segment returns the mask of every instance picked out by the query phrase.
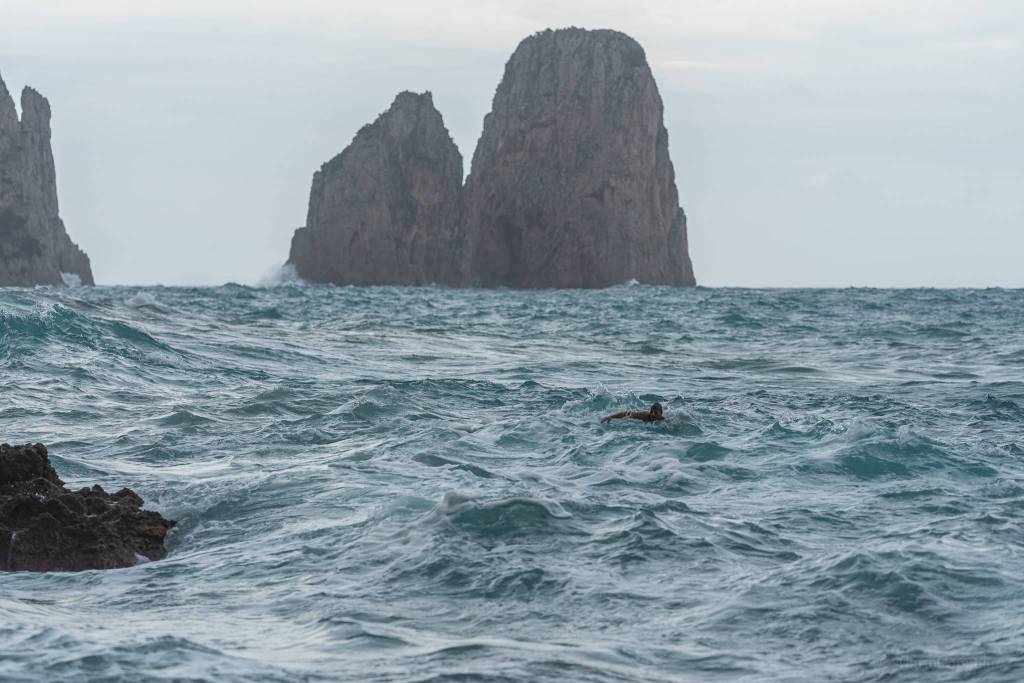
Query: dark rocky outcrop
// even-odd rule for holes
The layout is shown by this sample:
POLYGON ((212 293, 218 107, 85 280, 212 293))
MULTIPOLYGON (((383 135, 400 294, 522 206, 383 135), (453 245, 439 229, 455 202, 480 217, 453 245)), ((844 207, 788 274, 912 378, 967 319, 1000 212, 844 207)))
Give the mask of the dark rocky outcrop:
POLYGON ((465 221, 472 229, 470 268, 474 285, 525 288, 550 287, 602 287, 636 280, 642 283, 680 286, 696 284, 688 252, 685 216, 679 204, 660 95, 640 44, 622 33, 606 30, 565 29, 538 33, 522 41, 508 62, 476 150, 465 191, 465 221))
POLYGON ((13 99, 0 77, 0 286, 25 286, 63 283, 62 273, 77 276, 82 284, 94 284, 88 256, 71 241, 59 216, 54 163, 51 147, 50 108, 46 99, 31 88, 24 88, 21 97, 22 118, 19 122, 13 99))
POLYGON ((436 283, 455 284, 462 280, 460 247, 464 242, 459 221, 463 172, 462 158, 429 94, 402 92, 387 111, 359 131, 349 146, 314 175, 306 225, 294 233, 289 260, 300 277, 311 282, 360 285, 416 285, 436 283))
POLYGON ((107 494, 99 485, 73 492, 66 489, 49 462, 47 450, 42 444, 15 446, 4 444, 0 446, 0 570, 29 571, 74 571, 128 567, 137 563, 140 556, 152 560, 162 559, 166 554, 164 541, 167 531, 176 524, 155 512, 142 510, 143 499, 129 489, 107 494))

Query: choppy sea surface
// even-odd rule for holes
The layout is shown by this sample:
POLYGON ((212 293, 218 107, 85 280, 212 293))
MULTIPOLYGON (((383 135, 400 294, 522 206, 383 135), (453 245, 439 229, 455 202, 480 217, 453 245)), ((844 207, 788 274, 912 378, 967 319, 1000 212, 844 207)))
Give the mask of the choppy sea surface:
POLYGON ((179 526, 169 536, 169 558, 123 570, 50 574, 0 573, 0 681, 424 681, 1019 681, 1024 675, 1024 292, 999 290, 680 290, 635 286, 596 291, 527 292, 285 286, 263 289, 231 285, 207 289, 127 288, 0 290, 0 442, 44 442, 68 486, 131 487, 179 526), (598 423, 605 413, 644 407, 662 401, 667 421, 598 423))

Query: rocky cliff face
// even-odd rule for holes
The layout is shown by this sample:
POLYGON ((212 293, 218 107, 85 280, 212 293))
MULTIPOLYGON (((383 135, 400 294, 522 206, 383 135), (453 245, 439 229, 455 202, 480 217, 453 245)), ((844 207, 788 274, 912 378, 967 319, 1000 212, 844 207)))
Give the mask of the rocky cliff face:
POLYGON ((389 110, 359 131, 350 145, 314 175, 306 226, 295 231, 289 259, 300 277, 311 282, 360 285, 415 285, 435 283, 457 284, 462 280, 461 189, 463 177, 462 158, 429 94, 399 93, 389 110))
POLYGON ((536 34, 523 41, 508 62, 473 158, 472 172, 462 188, 462 160, 428 94, 401 93, 388 111, 358 133, 349 147, 314 175, 307 224, 293 236, 290 261, 304 280, 342 284, 442 284, 522 288, 606 287, 634 280, 647 284, 686 286, 695 284, 687 243, 686 218, 679 204, 660 95, 642 48, 632 38, 614 31, 567 29, 536 34))
POLYGON ((602 287, 637 280, 642 283, 680 286, 696 284, 687 247, 686 220, 678 201, 660 95, 640 44, 616 31, 567 29, 538 33, 524 40, 512 55, 485 121, 465 190, 465 221, 471 232, 470 270, 474 285, 525 288, 550 287, 602 287))
POLYGON ((0 78, 0 286, 25 286, 41 284, 59 284, 63 282, 62 273, 79 277, 82 284, 94 284, 88 256, 71 241, 59 216, 54 163, 50 142, 50 108, 47 100, 34 90, 25 87, 21 97, 22 118, 19 122, 13 99, 0 78))

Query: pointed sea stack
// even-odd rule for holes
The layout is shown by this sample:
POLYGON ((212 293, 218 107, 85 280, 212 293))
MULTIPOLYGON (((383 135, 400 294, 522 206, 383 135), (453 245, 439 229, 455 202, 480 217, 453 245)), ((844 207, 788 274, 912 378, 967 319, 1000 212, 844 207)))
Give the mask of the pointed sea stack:
POLYGON ((50 106, 46 99, 33 89, 25 87, 21 96, 22 117, 19 122, 13 99, 0 77, 0 286, 60 285, 65 281, 65 276, 76 276, 81 284, 94 285, 89 258, 69 237, 59 216, 54 161, 51 147, 50 106))
POLYGON ((342 153, 322 166, 313 179, 306 226, 294 232, 289 260, 302 280, 341 285, 393 285, 458 284, 462 281, 460 216, 463 160, 429 94, 401 92, 389 109, 370 124, 363 127, 342 153))
POLYGON ((473 284, 486 287, 539 288, 574 288, 603 287, 635 280, 646 284, 688 286, 695 284, 687 243, 686 219, 679 202, 663 118, 663 104, 641 45, 617 31, 572 29, 540 32, 522 41, 507 64, 477 146, 464 193, 466 226, 470 233, 469 268, 473 284))

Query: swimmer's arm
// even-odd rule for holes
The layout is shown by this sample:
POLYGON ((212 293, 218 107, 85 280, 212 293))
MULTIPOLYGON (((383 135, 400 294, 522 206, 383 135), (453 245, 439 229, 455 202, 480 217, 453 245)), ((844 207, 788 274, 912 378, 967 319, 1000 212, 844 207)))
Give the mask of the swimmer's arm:
POLYGON ((631 411, 623 411, 602 418, 601 423, 609 423, 611 420, 623 418, 631 416, 631 411))

